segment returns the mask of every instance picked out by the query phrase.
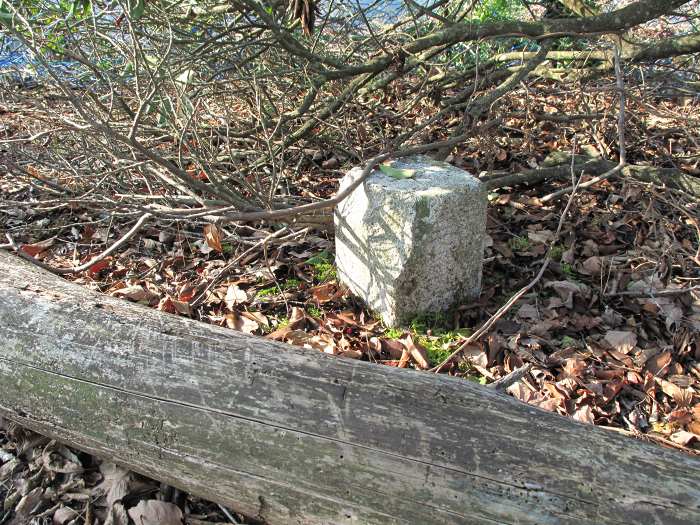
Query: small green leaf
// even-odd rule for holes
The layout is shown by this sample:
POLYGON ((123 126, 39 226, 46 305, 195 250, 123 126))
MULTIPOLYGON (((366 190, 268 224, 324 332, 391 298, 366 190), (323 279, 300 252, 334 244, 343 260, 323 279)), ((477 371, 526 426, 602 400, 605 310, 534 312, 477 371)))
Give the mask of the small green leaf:
POLYGON ((136 4, 131 7, 130 13, 130 17, 135 20, 140 18, 144 14, 145 10, 145 0, 136 0, 136 4))
POLYGON ((331 255, 327 250, 324 250, 319 253, 306 260, 306 264, 313 265, 311 266, 330 262, 331 255))
POLYGON ((0 0, 0 25, 4 25, 10 28, 14 28, 14 14, 10 12, 8 8, 5 6, 5 2, 2 0, 0 0))
POLYGON ((414 178, 416 170, 412 169, 403 169, 395 168, 385 164, 380 164, 379 168, 383 173, 393 178, 398 180, 405 179, 414 178))
POLYGON ((74 0, 71 4, 68 12, 67 19, 69 19, 79 14, 83 14, 87 12, 91 5, 89 0, 74 0))

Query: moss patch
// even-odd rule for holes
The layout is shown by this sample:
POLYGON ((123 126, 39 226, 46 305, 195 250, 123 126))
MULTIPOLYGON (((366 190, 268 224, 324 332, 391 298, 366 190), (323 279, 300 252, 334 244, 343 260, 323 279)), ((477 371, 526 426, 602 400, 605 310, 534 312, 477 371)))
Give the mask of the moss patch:
POLYGON ((306 263, 312 267, 314 275, 314 280, 321 283, 331 281, 337 279, 337 273, 335 265, 333 263, 333 255, 325 250, 307 260, 306 263))
POLYGON ((470 330, 466 329, 449 331, 436 331, 429 334, 416 334, 418 343, 425 348, 431 366, 435 366, 439 364, 449 357, 455 349, 459 341, 470 334, 470 330))

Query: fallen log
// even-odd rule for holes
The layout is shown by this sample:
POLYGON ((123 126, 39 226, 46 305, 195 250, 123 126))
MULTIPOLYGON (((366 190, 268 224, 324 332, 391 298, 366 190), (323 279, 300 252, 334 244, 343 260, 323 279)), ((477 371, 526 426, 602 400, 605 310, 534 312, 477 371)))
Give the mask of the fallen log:
POLYGON ((521 403, 492 389, 454 378, 391 368, 330 356, 174 316, 88 291, 0 250, 0 415, 54 438, 271 524, 473 524, 477 523, 576 524, 633 523, 700 524, 700 459, 572 421, 521 403))

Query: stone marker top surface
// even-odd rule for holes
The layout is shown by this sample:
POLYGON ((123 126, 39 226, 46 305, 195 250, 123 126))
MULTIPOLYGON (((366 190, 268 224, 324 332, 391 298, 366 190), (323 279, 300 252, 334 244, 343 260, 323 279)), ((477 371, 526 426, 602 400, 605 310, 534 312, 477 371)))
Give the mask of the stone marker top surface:
MULTIPOLYGON (((393 161, 390 166, 397 169, 407 169, 416 170, 413 178, 397 179, 387 175, 377 168, 366 181, 367 186, 380 185, 384 191, 392 191, 401 192, 406 191, 417 192, 419 197, 422 192, 431 195, 445 191, 451 191, 463 189, 478 191, 480 184, 479 180, 464 170, 455 167, 445 162, 439 162, 425 156, 416 156, 393 161)), ((361 171, 360 167, 355 169, 361 171)))

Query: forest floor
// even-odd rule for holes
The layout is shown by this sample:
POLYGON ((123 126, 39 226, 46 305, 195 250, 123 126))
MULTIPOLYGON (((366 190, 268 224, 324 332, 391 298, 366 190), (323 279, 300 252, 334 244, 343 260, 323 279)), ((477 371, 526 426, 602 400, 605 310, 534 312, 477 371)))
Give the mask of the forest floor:
MULTIPOLYGON (((540 280, 495 323, 491 330, 441 371, 464 380, 488 384, 529 362, 530 372, 507 391, 519 400, 580 421, 693 454, 700 454, 700 212, 696 195, 620 176, 575 192, 560 235, 554 236, 570 194, 550 199, 542 198, 571 184, 569 180, 501 188, 490 193, 481 298, 444 315, 418 318, 401 329, 388 329, 339 283, 334 266, 332 224, 319 227, 252 223, 221 226, 177 223, 148 225, 119 253, 70 278, 95 290, 180 315, 350 359, 362 359, 378 365, 428 370, 440 364, 515 293, 536 278, 548 248, 552 259, 540 280)), ((159 512, 172 513, 157 523, 180 523, 184 511, 188 524, 242 522, 240 517, 82 454, 3 422, 0 428, 0 495, 5 501, 0 523, 41 523, 44 517, 58 523, 101 523, 111 502, 124 497, 132 520, 151 524, 159 512), (53 491, 53 507, 45 503, 47 491, 53 491)), ((569 153, 588 143, 609 159, 615 155, 615 99, 602 91, 588 114, 602 115, 595 120, 559 118, 579 112, 576 92, 559 92, 545 84, 527 102, 513 98, 498 108, 504 120, 500 136, 481 137, 457 149, 447 160, 477 175, 485 170, 509 173, 540 166, 551 153, 569 153)), ((0 229, 12 236, 24 252, 54 267, 69 267, 104 250, 130 227, 93 211, 64 208, 53 211, 35 211, 3 204, 0 208, 0 229)), ((700 103, 697 97, 641 97, 629 100, 628 153, 631 163, 678 168, 689 175, 699 175, 700 103)), ((330 152, 322 152, 293 183, 300 195, 331 196, 347 167, 330 152)), ((15 200, 32 198, 32 189, 0 175, 0 189, 15 200)), ((23 129, 10 107, 1 107, 0 126, 9 138, 23 129)), ((112 523, 126 523, 126 515, 112 517, 112 523)))

